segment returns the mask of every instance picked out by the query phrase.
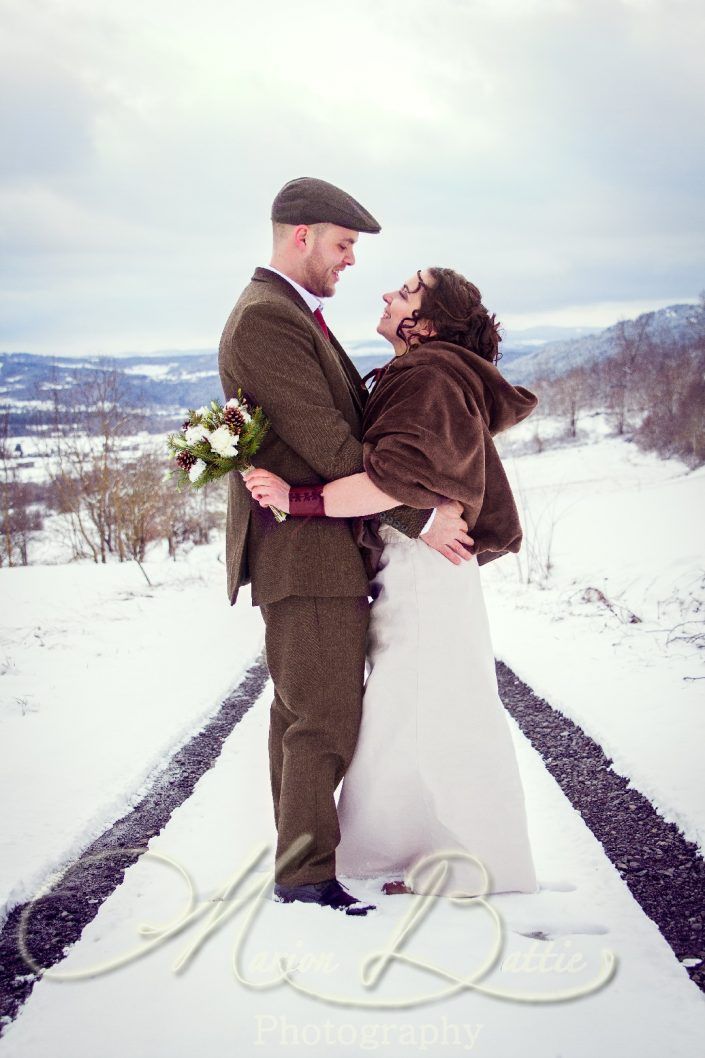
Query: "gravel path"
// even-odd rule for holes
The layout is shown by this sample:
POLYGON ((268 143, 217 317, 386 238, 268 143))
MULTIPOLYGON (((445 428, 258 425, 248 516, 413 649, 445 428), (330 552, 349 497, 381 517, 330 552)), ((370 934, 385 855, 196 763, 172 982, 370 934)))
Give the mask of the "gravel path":
POLYGON ((612 763, 597 744, 569 719, 538 697, 502 662, 496 662, 497 678, 503 703, 542 758, 546 767, 600 843, 643 910, 656 924, 678 959, 684 963, 692 980, 705 992, 705 864, 695 844, 688 842, 673 823, 666 822, 644 796, 628 785, 628 780, 610 769, 612 763))
MULTIPOLYGON (((31 929, 33 957, 41 966, 51 967, 63 958, 65 948, 78 940, 84 928, 97 914, 101 905, 121 883, 125 872, 145 850, 147 843, 165 827, 173 811, 189 798, 197 782, 216 762, 226 738, 259 697, 269 677, 264 657, 260 655, 208 724, 175 754, 142 801, 85 850, 82 857, 47 895, 36 901, 28 925, 31 929)), ((15 1017, 30 993, 38 977, 23 960, 17 940, 21 915, 27 905, 19 905, 12 911, 0 932, 0 1029, 15 1017)))
MULTIPOLYGON (((694 845, 686 841, 674 825, 663 820, 645 798, 627 785, 628 780, 616 774, 600 748, 578 726, 535 695, 504 663, 497 662, 497 674, 502 700, 563 790, 602 845, 645 913, 656 923, 679 960, 700 961, 700 965, 686 966, 693 981, 705 992, 705 939, 703 935, 703 910, 705 906, 705 864, 694 845)), ((210 722, 174 756, 142 802, 87 849, 82 858, 52 890, 34 905, 31 918, 32 950, 37 962, 51 967, 63 958, 65 948, 78 940, 85 925, 95 917, 103 901, 120 885, 126 869, 140 857, 150 839, 164 828, 174 810, 188 799, 197 781, 216 761, 226 738, 260 696, 269 677, 263 655, 259 656, 210 722)), ((22 959, 16 939, 24 904, 14 909, 0 932, 0 1027, 12 1020, 28 997, 37 978, 22 959)))

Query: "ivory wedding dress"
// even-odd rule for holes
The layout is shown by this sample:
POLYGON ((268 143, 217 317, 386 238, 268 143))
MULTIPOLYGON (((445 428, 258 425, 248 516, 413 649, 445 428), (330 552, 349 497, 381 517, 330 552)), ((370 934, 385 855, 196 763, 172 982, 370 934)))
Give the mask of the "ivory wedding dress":
POLYGON ((536 892, 538 888, 529 840, 523 790, 507 715, 499 696, 487 613, 476 557, 457 567, 420 540, 410 538, 382 523, 380 533, 385 545, 380 567, 370 589, 373 596, 368 641, 369 673, 365 687, 361 725, 355 753, 340 787, 338 810, 341 839, 336 851, 336 873, 352 878, 404 879, 417 892, 480 894, 509 891, 536 892), (448 851, 446 878, 431 887, 431 875, 439 870, 437 858, 413 876, 411 869, 423 856, 448 851), (480 860, 488 875, 472 859, 451 853, 466 853, 480 860))

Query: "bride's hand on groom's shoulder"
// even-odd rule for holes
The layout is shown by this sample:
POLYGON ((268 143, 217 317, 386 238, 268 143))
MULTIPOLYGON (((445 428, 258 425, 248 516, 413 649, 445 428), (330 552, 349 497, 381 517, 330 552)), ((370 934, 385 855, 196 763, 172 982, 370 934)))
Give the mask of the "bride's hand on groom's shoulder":
POLYGON ((429 530, 420 537, 430 547, 438 552, 455 565, 459 565, 464 561, 469 561, 474 556, 469 549, 473 546, 474 540, 468 533, 468 526, 463 517, 463 506, 456 500, 444 500, 436 509, 436 514, 429 530))

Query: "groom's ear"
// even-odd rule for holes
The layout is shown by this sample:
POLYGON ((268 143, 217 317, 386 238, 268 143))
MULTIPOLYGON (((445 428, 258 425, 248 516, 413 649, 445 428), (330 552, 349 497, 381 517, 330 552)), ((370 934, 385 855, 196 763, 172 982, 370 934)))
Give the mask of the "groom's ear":
POLYGON ((293 232, 293 243, 298 250, 303 250, 307 248, 312 241, 312 233, 308 225, 301 224, 295 226, 293 232))

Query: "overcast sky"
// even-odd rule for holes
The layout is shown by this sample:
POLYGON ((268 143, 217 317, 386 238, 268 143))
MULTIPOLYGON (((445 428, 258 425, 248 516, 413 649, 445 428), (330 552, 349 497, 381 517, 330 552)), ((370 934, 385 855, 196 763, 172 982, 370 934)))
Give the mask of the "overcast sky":
POLYGON ((76 353, 216 346, 229 310, 257 264, 270 260, 270 201, 286 179, 315 175, 347 188, 382 222, 381 235, 360 235, 357 266, 345 272, 325 315, 343 341, 373 337, 382 293, 421 267, 437 264, 458 269, 479 285, 488 308, 510 329, 548 323, 602 326, 664 304, 695 299, 705 286, 704 187, 705 4, 696 0, 270 0, 0 0, 0 235, 3 242, 0 349, 76 353))

